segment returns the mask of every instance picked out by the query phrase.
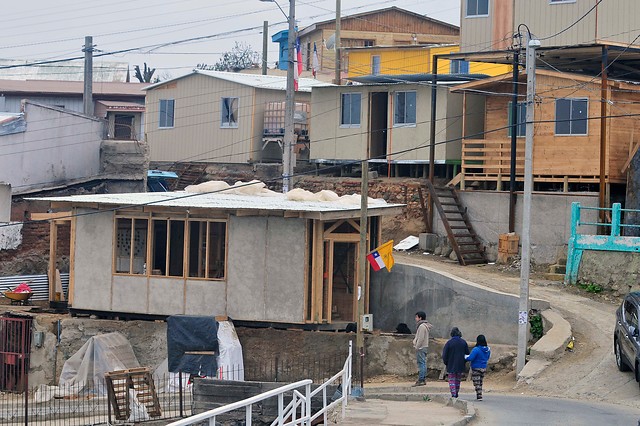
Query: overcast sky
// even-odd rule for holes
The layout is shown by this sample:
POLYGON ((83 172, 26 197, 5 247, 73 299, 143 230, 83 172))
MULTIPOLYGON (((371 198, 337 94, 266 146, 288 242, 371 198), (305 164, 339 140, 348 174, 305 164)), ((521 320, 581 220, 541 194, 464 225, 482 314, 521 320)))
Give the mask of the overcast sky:
MULTIPOLYGON (((266 19, 270 24, 269 36, 287 27, 285 18, 275 4, 256 0, 125 0, 79 2, 75 0, 14 0, 2 2, 3 24, 0 28, 0 58, 7 59, 38 60, 58 59, 80 56, 85 36, 91 35, 96 48, 104 52, 141 48, 135 52, 104 56, 93 61, 127 61, 131 66, 145 62, 150 66, 157 68, 156 74, 178 76, 191 70, 199 63, 214 64, 221 53, 233 47, 235 41, 246 42, 259 52, 262 48, 262 24, 266 19), (164 44, 195 38, 213 36, 204 40, 168 45, 164 44)), ((342 16, 393 6, 402 8, 459 26, 459 0, 342 0, 342 16)), ((296 20, 300 28, 335 17, 336 0, 296 0, 296 20)), ((269 41, 269 63, 276 62, 277 46, 269 41)), ((277 0, 287 13, 289 5, 287 0, 277 0)))

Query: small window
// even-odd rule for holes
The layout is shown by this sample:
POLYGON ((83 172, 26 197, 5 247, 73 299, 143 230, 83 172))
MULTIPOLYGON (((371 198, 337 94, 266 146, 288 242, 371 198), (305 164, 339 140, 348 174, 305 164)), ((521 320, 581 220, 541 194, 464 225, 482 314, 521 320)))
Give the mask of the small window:
POLYGON ((346 127, 360 127, 361 103, 361 93, 343 93, 341 97, 341 126, 346 127))
POLYGON ((489 0, 466 0, 466 7, 467 5, 466 13, 466 17, 487 16, 489 15, 489 0))
POLYGON ((378 55, 374 55, 372 56, 371 69, 371 74, 374 75, 379 75, 380 73, 380 69, 381 65, 380 56, 378 55))
POLYGON ((226 128, 238 128, 238 98, 236 97, 221 98, 221 127, 226 128))
POLYGON ((225 273, 226 222, 200 221, 189 221, 189 267, 188 276, 196 278, 225 279, 225 273))
MULTIPOLYGON (((522 137, 526 136, 526 102, 517 102, 516 137, 522 137)), ((509 101, 508 108, 508 125, 511 126, 512 124, 512 107, 513 103, 509 101)), ((508 136, 511 137, 512 127, 508 127, 508 136)))
POLYGON ((570 99, 560 99, 556 100, 556 114, 555 135, 587 135, 587 130, 588 99, 570 99))
POLYGON ((185 274, 183 272, 184 252, 184 242, 185 234, 184 230, 185 220, 169 220, 159 219, 152 221, 152 275, 181 277, 185 274))
POLYGON ((174 117, 175 99, 160 99, 159 122, 159 128, 174 128, 174 117))
POLYGON ((469 64, 470 63, 465 60, 461 60, 455 59, 450 61, 450 73, 453 74, 468 74, 469 72, 469 64))
POLYGON ((406 92, 395 92, 394 113, 394 126, 399 126, 416 125, 416 91, 408 91, 406 92))
POLYGON ((364 40, 363 46, 366 47, 373 47, 375 43, 375 41, 373 40, 364 40))

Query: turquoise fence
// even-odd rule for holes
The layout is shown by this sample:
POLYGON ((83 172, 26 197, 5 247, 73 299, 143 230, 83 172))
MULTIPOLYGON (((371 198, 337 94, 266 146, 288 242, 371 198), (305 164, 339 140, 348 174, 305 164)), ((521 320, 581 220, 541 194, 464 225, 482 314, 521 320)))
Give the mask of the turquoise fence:
POLYGON ((623 214, 627 212, 640 213, 640 210, 622 209, 620 203, 614 203, 611 208, 583 207, 577 202, 573 202, 571 209, 571 235, 569 239, 565 283, 572 284, 576 283, 583 250, 630 252, 640 252, 640 237, 621 236, 621 231, 625 228, 640 228, 640 225, 628 224, 623 224, 621 220, 623 214), (610 213, 611 223, 581 221, 581 212, 586 210, 595 210, 600 211, 604 210, 610 213), (610 229, 609 235, 597 235, 597 227, 605 227, 610 229), (587 234, 583 227, 589 227, 594 230, 592 234, 587 234))

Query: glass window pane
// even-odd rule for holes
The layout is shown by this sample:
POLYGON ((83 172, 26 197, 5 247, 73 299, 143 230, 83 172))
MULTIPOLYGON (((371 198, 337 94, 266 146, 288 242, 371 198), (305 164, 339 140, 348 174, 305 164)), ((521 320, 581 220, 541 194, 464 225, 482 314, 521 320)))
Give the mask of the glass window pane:
POLYGON ((131 247, 132 219, 124 218, 118 218, 116 226, 116 252, 115 273, 130 273, 131 247))
POLYGON ((372 73, 373 75, 377 75, 380 74, 380 67, 381 63, 380 60, 380 56, 376 55, 375 55, 373 56, 372 57, 372 73))
POLYGON ((167 127, 173 127, 174 125, 174 115, 175 101, 173 100, 168 100, 167 115, 167 127))
POLYGON ((571 134, 571 125, 570 121, 571 105, 571 100, 567 99, 557 99, 556 102, 556 120, 555 133, 561 135, 567 135, 571 134))
POLYGON ((416 124, 416 92, 414 91, 412 92, 406 92, 406 116, 405 123, 410 124, 416 124))
POLYGON ((473 16, 477 15, 477 1, 479 0, 467 0, 467 16, 473 16))
POLYGON ((166 220, 154 220, 152 223, 152 266, 151 275, 166 275, 166 260, 167 238, 167 232, 168 224, 166 220))
POLYGON ((206 260, 206 228, 207 222, 191 221, 189 224, 189 269, 188 276, 203 278, 205 277, 206 260))
POLYGON ((477 14, 480 15, 488 15, 488 6, 489 0, 477 0, 478 4, 477 9, 477 14))
POLYGON ((147 237, 148 227, 148 219, 134 219, 134 234, 132 251, 133 257, 133 274, 146 274, 147 237))
POLYGON ((581 100, 573 99, 571 105, 572 105, 571 116, 571 133, 578 135, 587 135, 587 100, 581 100))
POLYGON ((181 220, 169 220, 170 227, 169 250, 169 276, 183 276, 184 244, 184 226, 185 222, 181 220))
POLYGON ((517 121, 518 125, 517 130, 517 134, 515 135, 522 137, 526 135, 526 104, 524 103, 518 103, 518 117, 517 121))
POLYGON ((395 97, 396 97, 394 112, 394 124, 403 124, 405 121, 405 92, 397 92, 395 97))
POLYGON ((361 94, 351 94, 351 119, 350 124, 355 125, 360 125, 361 103, 361 94))
POLYGON ((341 124, 346 125, 346 124, 350 124, 350 118, 349 120, 351 110, 350 109, 350 95, 348 94, 342 94, 342 102, 341 109, 342 113, 341 124))
POLYGON ((226 236, 226 222, 209 222, 209 244, 208 248, 209 266, 208 277, 220 279, 225 278, 225 258, 226 236))

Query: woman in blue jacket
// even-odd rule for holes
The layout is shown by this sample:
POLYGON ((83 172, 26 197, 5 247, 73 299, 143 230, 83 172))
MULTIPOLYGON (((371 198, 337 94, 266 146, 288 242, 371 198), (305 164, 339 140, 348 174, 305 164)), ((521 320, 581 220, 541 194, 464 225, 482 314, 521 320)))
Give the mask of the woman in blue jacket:
POLYGON ((480 402, 483 398, 482 392, 483 380, 486 371, 487 363, 490 357, 490 349, 487 344, 486 339, 484 335, 477 335, 476 344, 470 354, 465 356, 465 357, 470 363, 472 379, 475 389, 477 398, 480 402))

